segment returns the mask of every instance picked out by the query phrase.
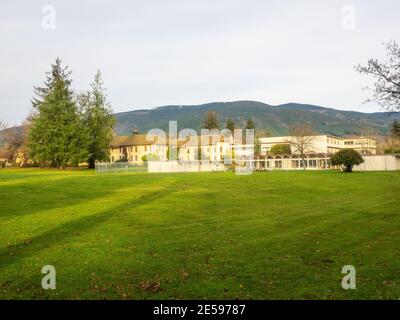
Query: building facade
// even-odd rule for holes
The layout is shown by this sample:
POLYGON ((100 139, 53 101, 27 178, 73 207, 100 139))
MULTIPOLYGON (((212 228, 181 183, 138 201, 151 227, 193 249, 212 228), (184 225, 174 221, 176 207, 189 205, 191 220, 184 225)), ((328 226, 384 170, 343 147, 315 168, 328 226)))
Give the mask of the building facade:
MULTIPOLYGON (((342 149, 349 148, 355 149, 357 151, 362 154, 376 154, 376 143, 373 139, 360 137, 350 138, 344 138, 327 135, 316 135, 308 137, 310 144, 306 153, 315 154, 331 155, 342 149)), ((298 154, 298 151, 295 145, 296 137, 292 136, 283 136, 279 137, 260 138, 259 140, 261 145, 261 155, 265 156, 269 155, 271 148, 276 145, 283 144, 291 145, 290 146, 292 154, 298 154)))
POLYGON ((234 141, 232 137, 226 137, 218 135, 200 136, 187 136, 180 140, 172 141, 164 137, 155 137, 151 139, 145 135, 141 135, 135 132, 130 136, 116 136, 111 145, 111 162, 122 161, 139 165, 143 164, 145 160, 151 160, 160 162, 170 160, 178 160, 187 162, 200 160, 214 162, 224 162, 232 158, 235 152, 239 155, 245 148, 248 152, 249 147, 244 148, 239 144, 234 141), (233 151, 236 147, 237 151, 233 151))

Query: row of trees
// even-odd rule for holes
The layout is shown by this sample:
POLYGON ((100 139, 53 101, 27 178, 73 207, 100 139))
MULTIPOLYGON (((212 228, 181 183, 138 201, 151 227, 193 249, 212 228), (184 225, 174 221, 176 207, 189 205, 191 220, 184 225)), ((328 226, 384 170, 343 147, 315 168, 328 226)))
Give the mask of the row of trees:
MULTIPOLYGON (((216 129, 220 129, 220 126, 217 114, 215 111, 208 111, 205 116, 203 121, 202 128, 205 129, 211 130, 216 129)), ((230 130, 233 134, 233 131, 237 128, 234 122, 231 118, 227 118, 226 124, 225 128, 230 130)), ((255 125, 254 120, 250 118, 246 120, 246 124, 244 129, 255 129, 255 125)))
POLYGON ((21 130, 11 129, 6 129, 3 144, 12 155, 31 159, 32 163, 45 167, 53 167, 62 169, 68 166, 75 166, 87 161, 89 168, 94 168, 96 160, 105 161, 109 159, 109 146, 113 137, 113 128, 115 121, 111 107, 107 99, 100 71, 97 71, 89 90, 75 95, 71 87, 71 72, 67 66, 63 68, 61 60, 57 58, 50 71, 46 73, 46 78, 43 86, 34 87, 35 96, 32 101, 33 110, 21 130))

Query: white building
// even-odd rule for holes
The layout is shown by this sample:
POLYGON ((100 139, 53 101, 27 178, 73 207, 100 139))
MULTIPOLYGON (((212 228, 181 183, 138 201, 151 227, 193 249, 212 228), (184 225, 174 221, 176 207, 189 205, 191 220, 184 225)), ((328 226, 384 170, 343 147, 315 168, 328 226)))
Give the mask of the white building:
MULTIPOLYGON (((310 138, 310 146, 307 151, 307 153, 331 155, 344 148, 352 148, 361 153, 362 154, 376 154, 376 143, 373 139, 361 137, 349 138, 344 138, 327 135, 314 135, 306 138, 310 138)), ((265 156, 269 154, 269 152, 274 145, 285 144, 289 145, 293 154, 298 154, 294 142, 297 137, 291 136, 282 136, 278 137, 259 138, 261 146, 261 154, 265 156)))

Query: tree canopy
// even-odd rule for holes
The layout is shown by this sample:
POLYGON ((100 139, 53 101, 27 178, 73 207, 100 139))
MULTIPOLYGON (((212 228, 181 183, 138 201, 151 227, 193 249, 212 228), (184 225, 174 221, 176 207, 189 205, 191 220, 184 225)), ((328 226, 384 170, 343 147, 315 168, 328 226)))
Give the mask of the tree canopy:
POLYGON ((115 121, 110 104, 107 102, 107 98, 103 84, 102 77, 100 71, 97 71, 94 81, 91 85, 91 90, 80 96, 79 103, 82 113, 84 126, 88 136, 88 160, 89 168, 95 168, 95 161, 109 161, 109 146, 111 143, 113 136, 113 128, 115 121))
POLYGON ((204 120, 203 121, 203 128, 208 130, 219 129, 219 124, 216 112, 214 111, 208 111, 205 116, 204 120))
POLYGON ((61 60, 57 58, 56 62, 51 67, 51 71, 46 74, 46 80, 43 87, 36 87, 35 92, 36 96, 33 100, 33 105, 35 109, 35 116, 32 121, 32 125, 29 134, 29 147, 32 158, 42 165, 47 165, 60 168, 64 168, 68 165, 76 165, 87 159, 88 154, 87 149, 88 137, 72 91, 70 87, 72 81, 69 77, 71 73, 67 67, 62 67, 61 60))
POLYGON ((233 134, 235 129, 235 125, 234 121, 230 118, 229 117, 226 124, 226 128, 231 131, 232 135, 233 134))
POLYGON ((359 165, 363 163, 364 161, 362 157, 356 150, 352 149, 342 149, 337 152, 331 156, 331 164, 335 166, 340 166, 343 172, 352 172, 354 165, 359 165))
POLYGON ((269 154, 274 155, 290 155, 292 154, 290 144, 276 144, 269 150, 269 154))

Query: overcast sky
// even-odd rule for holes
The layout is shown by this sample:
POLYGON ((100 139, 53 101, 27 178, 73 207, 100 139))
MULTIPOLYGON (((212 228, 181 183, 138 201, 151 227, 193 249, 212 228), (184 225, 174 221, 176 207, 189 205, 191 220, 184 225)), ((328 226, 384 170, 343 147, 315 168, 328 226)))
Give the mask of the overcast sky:
POLYGON ((346 110, 380 111, 376 105, 362 103, 369 94, 361 89, 369 79, 354 72, 353 66, 372 57, 385 57, 382 41, 400 40, 400 0, 353 1, 321 0, 288 1, 248 0, 244 1, 232 0, 84 1, 43 1, 1 0, 0 5, 0 117, 11 124, 21 122, 30 110, 34 86, 43 83, 45 73, 58 55, 73 70, 73 88, 78 91, 87 88, 98 68, 102 71, 109 97, 115 112, 174 104, 197 104, 218 101, 255 100, 274 105, 289 102, 309 103, 346 110), (51 9, 45 5, 51 5, 55 10, 55 26, 51 9))

